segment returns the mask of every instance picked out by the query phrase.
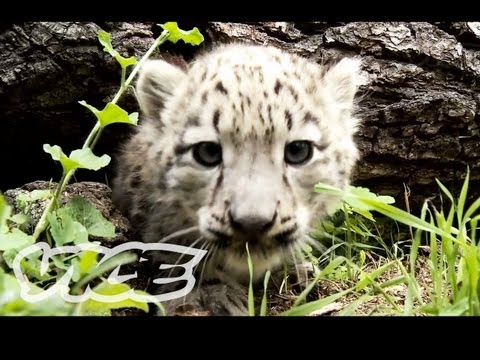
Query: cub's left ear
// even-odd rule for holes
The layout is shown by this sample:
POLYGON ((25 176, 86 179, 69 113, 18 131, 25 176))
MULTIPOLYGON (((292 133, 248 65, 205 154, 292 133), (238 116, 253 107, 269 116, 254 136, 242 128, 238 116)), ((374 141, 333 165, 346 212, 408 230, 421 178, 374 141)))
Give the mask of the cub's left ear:
POLYGON ((361 60, 357 58, 344 58, 328 69, 323 78, 323 84, 325 87, 327 92, 332 96, 334 101, 343 109, 351 109, 353 105, 353 100, 361 81, 360 71, 361 73, 361 60))

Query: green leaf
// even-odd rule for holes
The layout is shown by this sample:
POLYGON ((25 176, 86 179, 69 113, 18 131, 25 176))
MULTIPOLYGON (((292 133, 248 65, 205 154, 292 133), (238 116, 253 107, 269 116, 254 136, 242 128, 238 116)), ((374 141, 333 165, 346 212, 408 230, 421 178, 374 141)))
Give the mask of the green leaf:
MULTIPOLYGON (((148 313, 149 309, 148 304, 143 302, 139 302, 131 299, 126 299, 122 301, 108 303, 106 302, 100 302, 90 299, 82 303, 80 310, 80 313, 86 315, 111 315, 111 309, 128 308, 136 308, 148 313)), ((102 295, 114 295, 121 294, 132 289, 130 286, 124 283, 116 284, 112 284, 106 281, 104 281, 94 288, 93 291, 102 295)), ((147 294, 144 292, 136 290, 134 292, 138 294, 147 294)))
POLYGON ((0 233, 0 251, 4 251, 13 249, 17 249, 19 250, 25 247, 34 243, 35 239, 32 235, 28 235, 19 229, 15 228, 10 232, 6 233, 0 233))
POLYGON ((86 107, 94 113, 100 123, 102 128, 114 123, 126 123, 132 125, 137 125, 138 119, 138 112, 136 112, 129 114, 126 111, 116 104, 109 102, 102 111, 99 110, 83 101, 78 102, 86 107))
POLYGON ((53 159, 60 162, 64 171, 66 172, 72 169, 78 168, 79 164, 72 160, 68 158, 59 145, 52 146, 48 144, 44 144, 43 149, 46 153, 50 154, 53 159))
POLYGON ((11 267, 12 269, 14 259, 18 253, 20 251, 15 249, 10 249, 5 251, 1 254, 1 256, 10 269, 11 267))
POLYGON ((132 65, 136 65, 138 62, 134 56, 126 58, 119 54, 117 50, 114 49, 111 43, 111 34, 102 30, 98 34, 98 40, 104 47, 103 51, 107 52, 118 61, 122 68, 126 68, 132 65))
POLYGON ((7 202, 4 196, 0 192, 0 237, 2 233, 6 233, 8 230, 7 221, 10 217, 11 211, 11 207, 7 202))
POLYGON ((117 51, 113 49, 113 47, 111 43, 111 34, 103 30, 100 30, 98 34, 98 39, 100 43, 104 46, 104 51, 109 53, 110 54, 114 57, 117 52, 117 51))
POLYGON ((95 267, 88 273, 79 280, 72 289, 72 292, 75 292, 94 279, 100 276, 106 272, 111 270, 119 266, 133 262, 138 259, 137 255, 131 252, 126 252, 115 255, 114 257, 110 258, 103 262, 99 265, 95 267))
POLYGON ((33 191, 26 193, 22 193, 17 196, 16 200, 19 201, 29 203, 27 202, 32 202, 43 199, 49 198, 53 195, 52 191, 48 190, 33 190, 33 191))
POLYGON ((21 264, 22 272, 27 275, 28 278, 33 278, 38 280, 43 281, 47 280, 53 276, 49 273, 50 269, 50 265, 49 263, 45 273, 41 274, 40 270, 41 266, 41 260, 37 258, 33 258, 29 259, 22 259, 21 264))
POLYGON ((11 215, 10 220, 18 225, 21 225, 25 223, 28 219, 27 215, 23 214, 16 214, 12 216, 11 215))
MULTIPOLYGON (((38 302, 31 303, 22 299, 20 295, 20 286, 17 280, 14 276, 0 272, 0 316, 4 315, 11 316, 65 316, 71 314, 74 307, 74 305, 66 302, 57 294, 50 296, 46 299, 38 302)), ((45 291, 29 282, 30 291, 28 291, 33 294, 45 291)))
POLYGON ((92 151, 88 148, 80 149, 72 151, 69 157, 66 156, 60 146, 56 145, 51 147, 49 144, 44 144, 43 148, 45 152, 49 153, 53 159, 60 162, 65 173, 66 172, 79 168, 91 170, 98 170, 106 166, 110 163, 111 158, 107 155, 103 155, 100 157, 94 155, 92 151))
POLYGON ((71 152, 70 157, 73 161, 77 162, 79 168, 87 169, 92 170, 98 170, 106 166, 110 163, 111 157, 105 154, 100 157, 98 157, 88 148, 83 149, 75 150, 71 152))
POLYGON ((367 188, 351 186, 350 185, 348 189, 349 193, 358 197, 367 198, 383 204, 391 204, 395 203, 395 199, 393 197, 389 196, 381 195, 377 195, 373 193, 367 188))
POLYGON ((50 226, 50 231, 54 239, 57 246, 61 246, 72 242, 76 244, 88 242, 88 233, 86 228, 72 217, 67 209, 61 208, 47 215, 50 226))
POLYGON ((83 101, 79 101, 79 105, 80 104, 88 109, 98 117, 97 115, 100 111, 95 107, 87 103, 85 102, 87 101, 81 100, 83 101))
POLYGON ((85 227, 89 235, 98 237, 111 238, 115 237, 115 226, 103 216, 101 212, 95 208, 95 206, 81 196, 74 196, 67 204, 65 207, 65 211, 76 221, 85 227))
POLYGON ((82 276, 90 272, 90 270, 96 266, 98 262, 98 257, 99 253, 94 251, 85 251, 80 254, 79 268, 80 272, 80 276, 82 276))
POLYGON ((119 106, 110 102, 105 107, 102 111, 97 114, 98 119, 102 127, 106 126, 113 123, 126 123, 134 125, 137 125, 138 117, 138 113, 133 113, 129 115, 128 113, 119 106))
POLYGON ((63 254, 62 255, 58 255, 52 256, 50 258, 55 266, 58 268, 66 271, 69 270, 70 266, 69 264, 65 263, 65 260, 63 254))
POLYGON ((183 40, 186 43, 193 45, 197 45, 201 44, 204 40, 204 38, 197 27, 195 27, 189 31, 185 31, 179 28, 177 22, 168 22, 164 24, 157 24, 165 30, 169 31, 169 36, 167 40, 171 41, 171 42, 175 43, 179 40, 183 40))

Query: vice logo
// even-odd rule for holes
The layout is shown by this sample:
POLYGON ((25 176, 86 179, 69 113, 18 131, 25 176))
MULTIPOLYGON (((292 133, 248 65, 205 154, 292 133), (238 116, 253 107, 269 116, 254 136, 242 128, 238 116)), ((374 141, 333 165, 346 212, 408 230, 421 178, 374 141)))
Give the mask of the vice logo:
MULTIPOLYGON (((20 297, 29 302, 39 302, 57 293, 67 302, 78 303, 91 299, 100 302, 116 302, 130 299, 139 302, 161 302, 175 299, 186 296, 194 287, 196 280, 192 272, 208 251, 174 244, 130 242, 112 248, 90 243, 52 248, 46 242, 39 242, 19 251, 13 262, 13 269, 21 289, 20 297), (153 278, 153 284, 167 284, 179 281, 186 281, 185 287, 172 292, 155 295, 138 294, 132 289, 122 293, 113 295, 98 294, 88 286, 82 295, 73 295, 69 294, 72 277, 74 273, 73 264, 55 284, 45 290, 32 292, 27 276, 22 272, 21 265, 22 259, 38 251, 42 251, 42 258, 40 266, 40 274, 44 275, 48 271, 50 258, 60 254, 76 255, 83 251, 97 252, 104 255, 96 266, 100 266, 119 253, 134 250, 139 250, 143 253, 157 251, 167 251, 191 256, 190 260, 182 264, 161 264, 158 269, 163 270, 179 267, 184 268, 184 273, 180 276, 168 278, 153 278)), ((111 283, 121 283, 137 277, 137 273, 119 275, 121 264, 111 271, 107 279, 111 283)), ((138 262, 147 260, 140 256, 138 262)))

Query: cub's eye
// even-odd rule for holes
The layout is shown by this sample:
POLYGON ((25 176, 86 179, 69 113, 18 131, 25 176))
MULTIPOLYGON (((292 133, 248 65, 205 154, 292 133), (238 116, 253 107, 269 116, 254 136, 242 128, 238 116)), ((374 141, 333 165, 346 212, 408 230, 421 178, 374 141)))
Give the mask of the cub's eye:
POLYGON ((310 160, 313 154, 313 149, 312 145, 310 141, 293 141, 285 146, 284 158, 287 163, 293 165, 300 165, 305 163, 310 160))
POLYGON ((220 145, 216 143, 212 142, 201 142, 194 145, 192 149, 193 157, 198 163, 204 166, 209 167, 213 167, 219 165, 222 161, 222 149, 220 145))

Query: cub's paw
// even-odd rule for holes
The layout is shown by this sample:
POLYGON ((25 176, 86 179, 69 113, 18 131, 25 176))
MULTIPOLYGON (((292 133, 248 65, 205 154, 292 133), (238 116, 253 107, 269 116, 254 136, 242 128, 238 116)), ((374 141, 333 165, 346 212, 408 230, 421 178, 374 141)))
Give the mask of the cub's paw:
POLYGON ((194 290, 185 297, 171 301, 166 304, 167 315, 178 316, 244 316, 248 315, 247 300, 247 293, 245 289, 238 287, 234 287, 224 284, 214 284, 212 285, 205 285, 198 289, 194 290))

